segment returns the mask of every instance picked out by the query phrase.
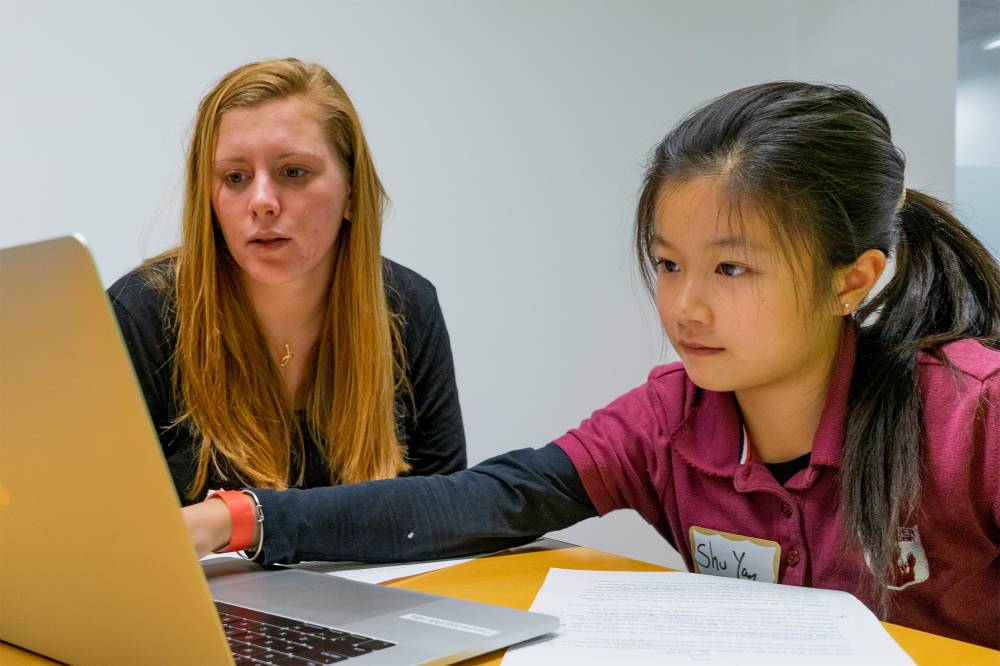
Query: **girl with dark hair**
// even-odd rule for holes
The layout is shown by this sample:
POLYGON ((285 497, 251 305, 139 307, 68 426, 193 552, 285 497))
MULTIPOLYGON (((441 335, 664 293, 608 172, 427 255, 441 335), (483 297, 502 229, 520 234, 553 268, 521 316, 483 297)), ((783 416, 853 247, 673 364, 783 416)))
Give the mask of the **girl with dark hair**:
MULTIPOLYGON (((636 214, 636 252, 665 331, 682 362, 653 369, 647 381, 543 448, 514 451, 447 477, 409 478, 311 490, 258 490, 261 523, 252 539, 257 557, 270 564, 312 559, 395 561, 462 555, 514 546, 590 517, 625 508, 636 509, 681 554, 692 571, 851 591, 889 621, 994 647, 1000 645, 1000 366, 1000 267, 982 245, 934 197, 904 188, 904 158, 892 142, 887 119, 867 98, 850 88, 782 81, 744 88, 718 98, 689 115, 654 149, 636 214), (882 291, 873 290, 893 254, 896 274, 882 291)), ((238 526, 222 502, 210 500, 184 510, 199 553, 224 545, 238 526)))

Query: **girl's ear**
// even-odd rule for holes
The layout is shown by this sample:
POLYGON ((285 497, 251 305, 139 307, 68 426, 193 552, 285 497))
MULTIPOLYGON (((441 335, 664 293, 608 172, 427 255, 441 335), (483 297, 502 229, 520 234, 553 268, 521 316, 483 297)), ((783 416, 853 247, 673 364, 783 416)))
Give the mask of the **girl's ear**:
POLYGON ((887 260, 885 255, 882 251, 875 249, 869 249, 864 252, 850 265, 835 271, 835 292, 837 296, 837 315, 850 315, 868 295, 877 283, 885 268, 887 260))

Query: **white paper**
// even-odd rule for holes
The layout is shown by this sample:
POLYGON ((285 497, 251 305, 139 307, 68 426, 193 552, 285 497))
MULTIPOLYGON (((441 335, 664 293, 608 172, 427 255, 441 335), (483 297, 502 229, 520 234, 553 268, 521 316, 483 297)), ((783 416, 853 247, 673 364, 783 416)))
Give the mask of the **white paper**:
POLYGON ((883 666, 914 663, 859 600, 844 592, 683 573, 659 572, 618 572, 551 569, 530 610, 559 616, 562 628, 553 636, 509 650, 503 661, 504 666, 619 664, 736 664, 740 666, 803 663, 814 665, 843 664, 876 664, 883 666))
POLYGON ((306 562, 292 565, 292 568, 302 569, 368 583, 379 583, 437 570, 463 563, 471 560, 472 558, 440 560, 400 564, 371 564, 355 562, 306 562))

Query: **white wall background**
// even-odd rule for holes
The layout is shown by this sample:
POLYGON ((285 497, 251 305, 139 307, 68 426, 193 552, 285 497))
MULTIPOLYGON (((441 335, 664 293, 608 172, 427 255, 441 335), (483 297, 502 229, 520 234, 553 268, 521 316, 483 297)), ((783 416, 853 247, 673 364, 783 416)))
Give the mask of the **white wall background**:
MULTIPOLYGON (((953 184, 956 7, 944 0, 859 0, 653 1, 379 2, 218 3, 182 1, 155 4, 4 2, 0 11, 0 190, 4 207, 0 247, 77 231, 89 238, 105 283, 175 241, 184 146, 197 102, 220 75, 249 60, 292 55, 324 64, 343 82, 361 112, 380 172, 395 205, 385 228, 384 252, 436 282, 452 336, 472 462, 515 447, 542 445, 642 380, 652 365, 676 358, 664 346, 652 308, 638 288, 630 246, 630 224, 646 152, 683 114, 702 101, 739 86, 783 77, 850 83, 871 95, 886 111, 909 158, 909 184, 950 198, 953 184)), ((561 537, 666 564, 680 564, 676 555, 632 513, 581 523, 561 537)))
MULTIPOLYGON (((972 229, 993 252, 1000 259, 1000 48, 988 51, 982 49, 982 38, 960 43, 956 109, 956 197, 959 213, 972 229)), ((996 11, 1000 14, 1000 1, 996 11)))

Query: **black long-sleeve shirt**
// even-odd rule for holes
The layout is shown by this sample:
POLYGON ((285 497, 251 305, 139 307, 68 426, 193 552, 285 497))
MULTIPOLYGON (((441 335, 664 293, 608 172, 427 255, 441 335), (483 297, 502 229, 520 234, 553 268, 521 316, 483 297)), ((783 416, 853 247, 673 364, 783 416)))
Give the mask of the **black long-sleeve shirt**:
MULTIPOLYGON (((465 468, 467 464, 465 439, 449 337, 434 285, 414 271, 383 258, 383 273, 390 310, 401 317, 403 342, 413 393, 414 411, 408 399, 397 395, 397 429, 411 467, 410 475, 448 474, 465 468)), ((169 304, 170 298, 153 287, 140 268, 124 276, 107 290, 178 494, 184 504, 200 500, 188 496, 197 461, 197 437, 187 422, 171 427, 179 415, 172 379, 172 360, 176 342, 175 323, 169 304)), ((300 465, 304 467, 304 489, 330 485, 329 471, 319 449, 304 427, 304 461, 293 460, 289 483, 294 483, 300 465)), ((208 488, 237 488, 242 486, 233 473, 222 479, 213 472, 208 481, 208 488)))
POLYGON ((344 486, 284 491, 256 489, 264 515, 261 560, 265 563, 292 563, 305 560, 348 560, 378 562, 409 561, 476 554, 521 545, 549 531, 561 529, 597 514, 570 459, 558 446, 550 444, 539 449, 523 449, 497 456, 469 469, 451 474, 377 481, 344 486))
MULTIPOLYGON (((470 555, 513 547, 598 514, 573 464, 562 448, 551 443, 539 449, 523 449, 499 455, 467 470, 450 475, 372 482, 346 486, 299 491, 255 490, 266 518, 260 558, 263 562, 284 564, 307 560, 343 560, 381 562, 410 561, 470 555)), ((766 465, 781 483, 808 465, 809 455, 787 462, 766 465)))

